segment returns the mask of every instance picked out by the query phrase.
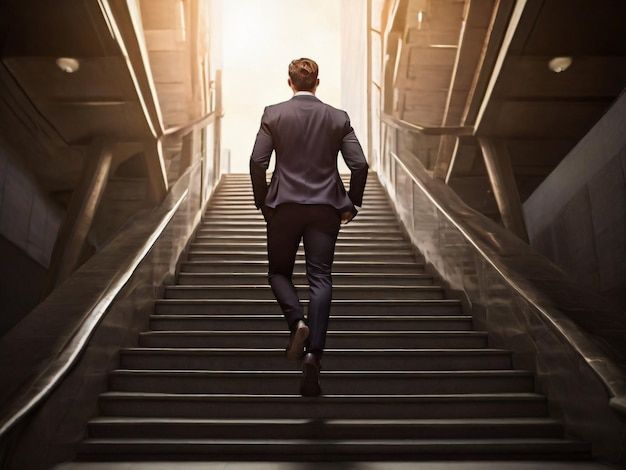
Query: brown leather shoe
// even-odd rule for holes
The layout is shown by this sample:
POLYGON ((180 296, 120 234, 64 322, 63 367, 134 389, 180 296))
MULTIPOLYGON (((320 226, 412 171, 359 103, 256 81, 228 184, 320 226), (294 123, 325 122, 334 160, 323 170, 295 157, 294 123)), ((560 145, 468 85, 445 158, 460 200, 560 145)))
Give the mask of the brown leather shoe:
POLYGON ((289 360, 297 361, 302 355, 304 350, 305 342, 309 335, 309 328, 303 320, 299 320, 295 329, 291 334, 289 342, 286 348, 286 355, 289 360))
POLYGON ((319 396, 321 393, 321 387, 319 381, 319 377, 321 366, 320 359, 314 353, 307 353, 304 357, 302 363, 303 374, 300 386, 300 392, 302 396, 319 396))

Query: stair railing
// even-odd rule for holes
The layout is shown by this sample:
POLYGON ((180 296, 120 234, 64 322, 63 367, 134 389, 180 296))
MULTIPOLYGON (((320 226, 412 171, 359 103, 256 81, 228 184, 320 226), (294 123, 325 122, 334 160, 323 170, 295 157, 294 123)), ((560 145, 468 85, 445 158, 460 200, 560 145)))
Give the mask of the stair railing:
POLYGON ((381 121, 385 124, 396 129, 424 135, 431 135, 462 136, 473 135, 474 131, 474 128, 470 126, 427 126, 406 121, 395 117, 385 113, 381 113, 381 121))
POLYGON ((106 384, 103 356, 106 369, 112 369, 119 349, 137 342, 138 333, 145 328, 155 299, 164 282, 173 278, 177 263, 191 235, 198 225, 209 198, 221 177, 219 151, 220 119, 223 115, 221 101, 221 71, 217 69, 214 83, 216 98, 215 109, 182 126, 164 128, 141 30, 128 3, 100 0, 98 4, 127 66, 149 131, 145 141, 151 190, 156 206, 153 210, 138 217, 64 281, 40 304, 0 340, 0 469, 10 465, 15 453, 32 451, 39 445, 46 448, 50 464, 73 458, 73 449, 67 445, 89 418, 99 387, 106 384), (169 186, 161 148, 166 139, 183 139, 189 135, 192 152, 188 154, 175 182, 169 186), (214 147, 205 151, 211 161, 193 155, 195 132, 202 131, 213 125, 214 147), (47 413, 37 413, 44 402, 59 407, 47 413), (69 410, 62 393, 76 397, 69 410), (21 433, 24 427, 36 427, 37 432, 21 433), (35 434, 42 442, 33 442, 35 434), (82 381, 89 382, 91 387, 84 386, 82 381))
MULTIPOLYGON (((112 370, 119 348, 131 345, 145 328, 154 300, 164 282, 173 279, 177 263, 190 237, 198 225, 209 198, 222 177, 218 168, 213 168, 212 178, 206 180, 204 166, 218 163, 217 147, 206 152, 213 160, 190 160, 177 181, 171 185, 165 198, 155 209, 137 218, 72 274, 24 319, 0 339, 0 468, 10 467, 13 453, 25 451, 19 448, 22 431, 34 425, 48 433, 47 437, 65 442, 61 432, 55 437, 55 426, 62 422, 66 429, 71 428, 74 421, 78 430, 89 418, 90 409, 96 401, 95 389, 77 395, 77 377, 85 374, 97 382, 107 383, 101 362, 103 353, 110 362, 106 367, 112 370), (59 408, 57 413, 46 416, 37 412, 44 402, 54 402, 59 408), (68 392, 78 397, 70 410, 61 407, 62 395, 68 392), (134 311, 132 316, 127 315, 129 307, 134 311), (90 343, 96 351, 92 353, 89 347, 90 343), (112 336, 107 329, 116 331, 112 336)), ((214 111, 198 118, 186 125, 167 129, 159 139, 179 138, 218 122, 222 112, 214 111)), ((72 458, 72 448, 51 447, 50 464, 72 458)))
POLYGON ((435 135, 472 135, 467 127, 425 127, 404 122, 383 113, 381 119, 387 138, 382 143, 380 178, 393 203, 393 207, 412 241, 447 284, 448 288, 459 293, 472 308, 475 324, 489 332, 490 344, 513 350, 516 366, 536 370, 538 388, 548 395, 551 411, 564 417, 567 431, 593 443, 598 455, 617 462, 626 447, 623 435, 623 420, 626 416, 626 375, 623 370, 626 359, 626 316, 598 295, 572 281, 565 272, 501 225, 472 209, 443 181, 431 177, 418 158, 409 152, 397 150, 396 131, 435 135))

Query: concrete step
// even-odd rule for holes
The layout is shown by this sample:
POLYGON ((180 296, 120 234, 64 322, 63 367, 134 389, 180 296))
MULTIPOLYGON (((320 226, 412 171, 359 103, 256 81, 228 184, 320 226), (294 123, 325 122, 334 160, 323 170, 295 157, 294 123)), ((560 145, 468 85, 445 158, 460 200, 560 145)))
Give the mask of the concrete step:
MULTIPOLYGON (((320 379, 324 393, 336 395, 356 393, 360 395, 384 394, 389 395, 405 395, 415 393, 416 389, 422 394, 534 392, 534 382, 532 373, 518 370, 488 371, 332 371, 321 370, 320 379)), ((285 394, 297 392, 302 374, 300 371, 274 371, 254 370, 250 371, 180 370, 154 370, 118 369, 109 373, 109 391, 194 394, 205 393, 262 394, 285 394)))
MULTIPOLYGON (((253 194, 253 190, 252 185, 249 181, 244 183, 230 183, 225 185, 221 185, 216 192, 218 194, 232 193, 253 194)), ((364 194, 368 194, 372 193, 379 194, 384 194, 385 192, 384 188, 379 185, 374 185, 366 184, 364 190, 364 194)))
MULTIPOLYGON (((404 257, 410 257, 414 259, 423 260, 423 257, 404 242, 398 243, 391 242, 390 244, 376 244, 372 243, 368 245, 360 244, 349 244, 338 240, 335 251, 335 259, 340 255, 343 257, 350 255, 357 257, 367 256, 368 255, 374 257, 382 255, 399 258, 404 257)), ((267 255, 267 241, 257 243, 225 243, 195 242, 189 245, 189 253, 198 254, 208 253, 209 254, 227 254, 240 253, 247 254, 251 256, 267 255)), ((305 251, 303 242, 301 241, 297 249, 297 254, 304 255, 305 251)))
MULTIPOLYGON (((434 279, 432 275, 424 274, 405 274, 389 273, 379 274, 357 273, 342 273, 332 272, 333 287, 350 285, 371 286, 399 285, 416 286, 433 285, 434 279)), ((201 273, 179 272, 177 279, 177 283, 183 285, 229 285, 235 283, 242 285, 258 285, 268 282, 267 273, 247 273, 243 272, 233 273, 201 273)), ((299 273, 293 275, 293 282, 296 284, 306 284, 308 281, 304 273, 299 273)))
MULTIPOLYGON (((384 274, 388 273, 397 274, 424 274, 424 264, 408 260, 394 261, 387 262, 381 261, 353 261, 335 260, 333 263, 333 271, 347 273, 378 274, 384 274)), ((183 261, 181 265, 181 271, 196 273, 206 273, 229 272, 264 273, 266 276, 268 272, 268 261, 266 260, 255 260, 239 261, 232 260, 200 261, 183 261)), ((294 274, 301 274, 305 272, 305 262, 303 258, 297 258, 294 267, 294 274)))
MULTIPOLYGON (((255 207, 255 201, 252 191, 248 191, 236 189, 226 189, 222 190, 219 190, 212 199, 210 203, 238 202, 251 205, 251 206, 255 207)), ((389 199, 384 191, 377 190, 373 189, 374 190, 366 191, 363 196, 361 207, 364 207, 372 203, 385 203, 389 204, 389 199)))
MULTIPOLYGON (((362 246, 380 245, 409 243, 401 235, 393 236, 386 236, 380 235, 375 237, 364 235, 366 236, 352 235, 341 231, 338 237, 337 244, 343 243, 350 244, 358 244, 362 246)), ((261 243, 266 246, 267 237, 265 232, 252 235, 215 234, 209 235, 202 235, 200 234, 195 237, 195 243, 222 243, 227 242, 240 243, 243 245, 247 243, 261 243)))
MULTIPOLYGON (((224 211, 224 213, 207 213, 202 218, 202 224, 207 225, 217 223, 228 222, 265 223, 262 213, 258 210, 256 213, 242 214, 237 211, 224 211)), ((365 213, 361 210, 348 225, 341 224, 342 227, 358 223, 360 224, 367 223, 377 223, 383 225, 388 225, 390 224, 397 225, 398 221, 395 215, 389 211, 378 213, 365 213)))
MULTIPOLYGON (((222 214, 208 213, 202 219, 202 224, 209 224, 233 221, 246 222, 257 222, 264 221, 264 217, 260 211, 257 213, 249 214, 227 213, 222 214)), ((371 214, 359 212, 351 223, 360 222, 387 224, 391 223, 396 224, 397 220, 394 214, 389 212, 377 214, 371 214)))
MULTIPOLYGON (((221 184, 216 190, 220 193, 226 191, 235 191, 235 190, 252 192, 253 189, 251 181, 243 181, 239 182, 226 182, 225 184, 221 184)), ((364 190, 365 192, 376 191, 385 191, 384 187, 378 182, 374 183, 370 183, 370 181, 367 181, 364 190)), ((344 184, 344 188, 349 191, 349 183, 347 180, 344 184)), ((267 184, 270 185, 270 180, 268 180, 267 184)))
MULTIPOLYGON (((262 217, 262 213, 260 209, 256 209, 256 207, 245 204, 239 206, 230 204, 228 205, 222 205, 215 207, 211 207, 203 214, 203 219, 212 219, 217 217, 238 218, 246 219, 253 218, 260 216, 262 217)), ((364 217, 371 218, 392 219, 395 215, 390 206, 382 204, 378 204, 375 206, 362 207, 356 215, 360 218, 364 217)))
MULTIPOLYGON (((246 183, 242 184, 232 184, 221 186, 217 190, 217 194, 222 194, 226 193, 235 192, 246 194, 253 194, 253 189, 251 183, 246 183)), ((378 193, 384 194, 385 192, 384 188, 379 185, 371 185, 366 183, 364 190, 364 194, 373 193, 380 194, 378 193)))
MULTIPOLYGON (((252 183, 249 177, 248 180, 236 181, 227 181, 223 183, 218 186, 217 191, 230 190, 237 189, 248 190, 252 191, 252 183)), ((365 191, 374 190, 384 190, 383 186, 377 181, 375 182, 371 182, 368 180, 365 186, 365 191)), ((345 190, 349 190, 349 179, 343 182, 345 190)), ((268 179, 267 184, 269 185, 271 180, 268 179)))
MULTIPOLYGON (((355 232, 378 231, 387 234, 396 233, 400 231, 400 226, 396 219, 385 222, 363 220, 357 216, 351 223, 340 225, 340 231, 355 232)), ((243 230, 266 228, 266 223, 261 217, 258 220, 250 221, 239 220, 237 219, 229 221, 203 221, 200 226, 200 230, 209 229, 225 229, 229 228, 243 230)))
MULTIPOLYGON (((410 261, 422 262, 423 260, 419 255, 408 252, 385 252, 377 251, 343 252, 339 250, 335 252, 334 260, 339 261, 401 261, 405 260, 410 261)), ((187 259, 191 261, 211 261, 224 260, 243 261, 268 260, 268 255, 267 250, 263 251, 196 251, 192 249, 187 253, 187 259)), ((296 254, 296 259, 305 260, 305 255, 304 250, 298 250, 296 254)))
MULTIPOLYGON (((379 315, 383 314, 396 315, 462 315, 461 302, 453 299, 433 300, 353 300, 333 299, 331 305, 331 314, 344 315, 379 315)), ((275 300, 237 299, 160 299, 155 302, 155 313, 160 314, 275 314, 283 313, 275 300)), ((308 309, 308 300, 303 298, 300 302, 306 315, 308 309)))
MULTIPOLYGON (((211 200, 211 204, 219 204, 217 205, 234 203, 248 205, 252 208, 256 208, 253 193, 247 193, 228 191, 216 193, 211 200)), ((375 204, 390 204, 389 198, 383 193, 374 193, 370 194, 364 194, 361 207, 368 207, 375 204)))
MULTIPOLYGON (((217 192, 220 193, 228 191, 234 191, 253 192, 251 181, 244 181, 242 182, 229 182, 225 184, 221 185, 217 188, 217 192)), ((377 183, 372 185, 368 180, 364 188, 364 193, 373 192, 384 192, 385 190, 383 186, 377 183)), ((347 180, 344 184, 345 189, 348 190, 349 188, 349 183, 347 180)), ((268 180, 268 185, 270 184, 268 180)))
MULTIPOLYGON (((203 215, 203 218, 213 217, 217 216, 248 217, 262 214, 261 210, 256 208, 255 204, 241 203, 222 203, 209 205, 203 215)), ((364 216, 372 217, 375 216, 386 216, 395 215, 390 204, 382 202, 376 202, 367 206, 363 206, 358 211, 359 217, 364 216)))
MULTIPOLYGON (((323 364, 324 370, 487 370, 509 369, 512 367, 510 350, 480 348, 460 349, 355 349, 327 348, 324 353, 323 364)), ((284 347, 278 348, 169 348, 149 347, 129 348, 121 350, 120 367, 142 369, 167 369, 262 370, 300 370, 300 365, 286 359, 284 347)), ((140 344, 147 346, 160 343, 159 335, 145 335, 140 338, 140 344)))
MULTIPOLYGON (((239 189, 252 190, 252 182, 250 177, 246 180, 233 180, 225 181, 219 186, 218 191, 226 189, 232 189, 234 188, 239 189)), ((372 182, 368 179, 365 185, 365 191, 373 189, 382 190, 383 186, 377 181, 372 182)), ((344 185, 349 183, 349 179, 344 181, 344 185)))
POLYGON ((90 438, 132 438, 205 439, 257 439, 260 435, 270 439, 371 439, 373 429, 377 438, 382 439, 461 439, 471 435, 474 439, 497 438, 557 438, 562 436, 563 428, 559 422, 550 418, 449 419, 332 419, 321 422, 307 419, 209 419, 110 417, 101 417, 92 419, 88 425, 90 438))
POLYGON ((493 457, 536 460, 548 459, 589 460, 590 446, 575 440, 539 438, 513 439, 448 439, 430 440, 424 439, 352 440, 266 439, 227 440, 223 439, 111 439, 86 439, 79 447, 81 458, 118 459, 125 455, 141 455, 145 459, 176 459, 183 455, 205 459, 210 455, 212 459, 225 460, 270 460, 326 461, 330 459, 339 461, 366 460, 398 460, 468 458, 481 459, 493 457))
MULTIPOLYGON (((341 226, 338 236, 338 240, 344 237, 367 237, 371 238, 380 237, 383 241, 385 237, 404 237, 399 227, 391 227, 362 228, 354 224, 350 223, 341 226)), ((244 236, 265 236, 267 232, 266 226, 244 227, 217 227, 213 226, 205 227, 200 226, 198 230, 197 237, 218 235, 225 236, 231 235, 244 236)))
MULTIPOLYGON (((222 183, 233 181, 251 181, 251 177, 249 173, 245 172, 237 173, 234 172, 230 173, 226 173, 222 175, 222 183)), ((368 171, 367 184, 380 184, 376 171, 368 171)), ((349 172, 343 171, 338 173, 343 182, 350 182, 351 173, 349 172)))
MULTIPOLYGON (((371 225, 361 222, 354 221, 344 225, 341 225, 338 234, 338 241, 342 239, 341 237, 368 237, 372 238, 381 237, 405 237, 398 224, 378 225, 377 224, 371 225)), ((197 236, 230 235, 248 236, 253 235, 267 235, 267 224, 260 221, 256 223, 246 223, 239 225, 235 222, 201 225, 198 228, 197 236)))
MULTIPOLYGON (((275 296, 270 286, 267 283, 263 285, 245 285, 235 284, 228 286, 218 286, 180 285, 166 286, 164 295, 165 299, 247 299, 258 300, 265 299, 274 300, 275 296)), ((369 286, 355 285, 347 286, 335 285, 332 289, 332 299, 341 299, 363 300, 368 299, 385 299, 389 300, 404 299, 445 299, 444 291, 441 286, 369 286)), ((302 284, 295 284, 296 290, 300 299, 308 299, 310 294, 308 285, 302 284)))
MULTIPOLYGON (((334 330, 370 331, 374 330, 395 331, 407 330, 420 331, 472 331, 472 316, 415 316, 405 315, 399 316, 383 315, 379 316, 371 315, 357 316, 336 315, 332 317, 329 323, 334 330)), ((150 328, 157 331, 174 330, 194 331, 203 330, 241 330, 284 331, 288 327, 283 315, 178 315, 151 315, 150 320, 150 328)))
MULTIPOLYGON (((233 182, 250 182, 251 178, 250 174, 246 172, 242 172, 240 173, 226 173, 222 175, 222 179, 220 184, 227 184, 233 182)), ((381 184, 377 178, 376 172, 372 170, 368 172, 368 175, 366 184, 381 184)), ((343 171, 339 172, 339 176, 343 182, 349 182, 350 178, 350 172, 343 171)), ((270 180, 272 172, 268 172, 267 176, 268 180, 267 179, 268 185, 270 180)))
MULTIPOLYGON (((337 238, 336 245, 336 250, 343 249, 341 250, 362 251, 366 250, 379 251, 406 251, 411 252, 415 251, 410 242, 399 236, 374 237, 370 236, 363 236, 348 234, 342 234, 337 238)), ((190 243, 190 247, 199 248, 205 247, 231 249, 261 250, 262 251, 267 249, 267 238, 266 234, 247 235, 243 236, 237 235, 233 236, 225 235, 199 235, 190 243)), ((301 237, 298 247, 300 249, 304 249, 304 243, 301 237)))
MULTIPOLYGON (((221 184, 232 182, 250 182, 251 178, 250 174, 245 172, 240 173, 226 173, 222 175, 222 179, 221 184)), ((380 184, 375 171, 369 171, 366 184, 380 184)), ((343 171, 339 173, 339 177, 343 181, 350 181, 350 172, 343 171)), ((270 178, 272 173, 268 171, 268 178, 270 178)))
MULTIPOLYGON (((328 330, 325 344, 329 348, 361 348, 366 349, 395 348, 462 349, 487 347, 487 333, 482 331, 416 331, 412 330, 398 331, 368 331, 328 330)), ((173 348, 177 347, 194 348, 283 348, 288 344, 289 335, 287 331, 233 330, 174 330, 158 331, 155 330, 141 333, 139 343, 143 347, 158 347, 173 348)))
MULTIPOLYGON (((225 180, 221 182, 219 188, 228 187, 234 185, 240 185, 252 187, 251 178, 249 174, 247 180, 245 178, 239 179, 225 180)), ((383 187, 380 181, 374 176, 367 178, 365 188, 375 187, 383 187)), ((341 180, 346 190, 348 187, 344 185, 349 185, 350 180, 350 176, 349 175, 344 179, 343 177, 341 180)), ((271 177, 272 176, 268 175, 267 184, 269 185, 271 181, 271 177)))
POLYGON ((471 435, 474 439, 486 438, 557 438, 562 436, 563 430, 559 422, 550 418, 451 419, 367 419, 314 421, 306 419, 203 419, 117 417, 98 417, 88 423, 89 437, 94 438, 145 438, 194 439, 255 439, 261 436, 274 439, 370 439, 374 428, 378 439, 461 439, 471 435))
MULTIPOLYGON (((212 215, 212 211, 217 211, 234 215, 239 214, 261 214, 261 210, 257 208, 252 197, 240 197, 236 196, 230 197, 220 197, 216 196, 212 201, 203 215, 203 217, 212 215)), ((382 215, 394 213, 391 204, 387 198, 379 197, 373 197, 363 201, 361 208, 357 213, 357 217, 360 215, 370 214, 374 215, 378 214, 382 215)))
MULTIPOLYGON (((260 210, 253 206, 252 207, 248 204, 215 204, 208 207, 204 215, 207 217, 218 215, 252 215, 261 214, 260 210)), ((386 215, 393 213, 390 204, 373 204, 366 207, 363 207, 358 211, 359 217, 366 215, 386 215)))
POLYGON ((170 394, 135 392, 107 392, 100 395, 99 402, 101 414, 111 416, 221 418, 265 418, 352 419, 366 416, 370 419, 437 418, 459 418, 546 417, 547 410, 545 396, 533 393, 515 393, 428 395, 325 395, 318 397, 303 397, 299 395, 289 395, 181 394, 170 394))
MULTIPOLYGON (((247 181, 243 180, 237 181, 226 181, 219 185, 218 191, 221 191, 225 189, 237 188, 241 188, 252 191, 252 186, 251 177, 247 181)), ((382 190, 383 188, 379 181, 373 180, 369 180, 369 177, 365 185, 365 190, 367 191, 373 188, 382 190)), ((349 178, 342 181, 344 185, 349 183, 349 178)), ((270 185, 271 179, 268 179, 266 184, 270 185)))
MULTIPOLYGON (((336 253, 344 253, 370 251, 389 253, 400 253, 408 255, 413 255, 413 248, 404 240, 396 241, 389 241, 382 243, 379 241, 372 241, 368 244, 361 242, 347 242, 343 240, 338 240, 335 249, 336 253)), ((250 242, 234 241, 229 242, 221 241, 196 240, 190 244, 190 249, 194 251, 260 251, 267 250, 267 240, 250 242)), ((298 251, 303 252, 304 246, 301 240, 298 251)))

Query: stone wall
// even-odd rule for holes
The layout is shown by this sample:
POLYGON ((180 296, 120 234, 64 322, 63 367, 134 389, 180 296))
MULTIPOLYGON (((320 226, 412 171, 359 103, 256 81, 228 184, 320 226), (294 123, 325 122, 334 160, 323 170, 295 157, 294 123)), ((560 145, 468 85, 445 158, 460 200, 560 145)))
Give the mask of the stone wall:
POLYGON ((622 93, 610 109, 590 131, 572 150, 523 205, 531 245, 560 266, 582 284, 602 294, 626 311, 626 93, 622 93))
POLYGON ((48 266, 63 214, 62 210, 49 198, 12 149, 0 136, 0 307, 0 337, 40 301, 48 266))

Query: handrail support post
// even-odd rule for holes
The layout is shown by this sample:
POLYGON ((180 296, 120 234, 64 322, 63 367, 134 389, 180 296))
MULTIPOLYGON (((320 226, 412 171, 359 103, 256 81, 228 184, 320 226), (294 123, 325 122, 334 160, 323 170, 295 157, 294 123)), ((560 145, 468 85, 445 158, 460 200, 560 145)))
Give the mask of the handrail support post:
POLYGON ((105 190, 108 179, 113 156, 112 147, 99 139, 95 139, 85 155, 83 168, 80 180, 71 197, 64 220, 58 234, 54 247, 48 275, 46 293, 51 291, 64 280, 80 265, 81 255, 95 216, 105 190))
POLYGON ((162 146, 162 139, 158 138, 148 137, 144 142, 144 158, 148 179, 148 185, 149 197, 152 202, 156 204, 160 203, 166 195, 168 188, 167 174, 164 166, 164 162, 162 146))
POLYGON ((523 240, 528 242, 528 237, 519 193, 508 150, 503 141, 480 136, 478 140, 482 153, 491 186, 500 214, 504 226, 510 230, 523 240))

